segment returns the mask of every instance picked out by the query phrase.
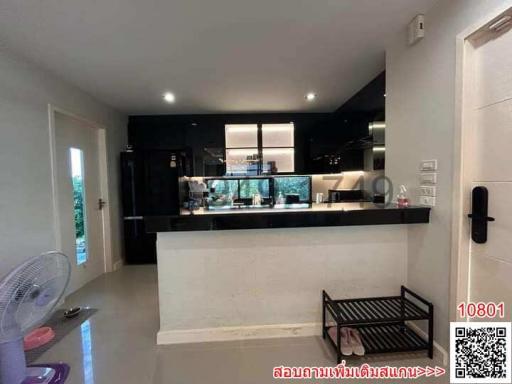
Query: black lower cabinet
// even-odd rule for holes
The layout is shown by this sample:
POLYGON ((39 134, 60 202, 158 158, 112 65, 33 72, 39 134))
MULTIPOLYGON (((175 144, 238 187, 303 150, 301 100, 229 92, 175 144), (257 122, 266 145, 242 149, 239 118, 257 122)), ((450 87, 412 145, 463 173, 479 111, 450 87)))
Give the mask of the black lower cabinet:
POLYGON ((141 218, 124 218, 124 240, 126 264, 156 264, 156 233, 147 233, 146 230, 144 220, 141 218))

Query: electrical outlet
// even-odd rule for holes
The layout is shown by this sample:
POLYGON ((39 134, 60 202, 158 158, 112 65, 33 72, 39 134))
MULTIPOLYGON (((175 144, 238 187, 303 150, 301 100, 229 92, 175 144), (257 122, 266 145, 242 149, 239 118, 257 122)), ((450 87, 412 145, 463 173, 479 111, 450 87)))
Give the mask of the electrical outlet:
POLYGON ((420 195, 434 197, 436 196, 436 187, 434 186, 420 186, 420 195))
POLYGON ((428 185, 436 184, 437 182, 437 173, 424 173, 420 174, 420 184, 430 184, 428 185))
POLYGON ((421 161, 420 166, 420 170, 423 171, 436 171, 437 169, 437 160, 433 159, 435 160, 425 160, 421 161))
POLYGON ((427 196, 420 196, 419 199, 419 204, 423 206, 435 207, 435 202, 436 201, 435 197, 427 196))

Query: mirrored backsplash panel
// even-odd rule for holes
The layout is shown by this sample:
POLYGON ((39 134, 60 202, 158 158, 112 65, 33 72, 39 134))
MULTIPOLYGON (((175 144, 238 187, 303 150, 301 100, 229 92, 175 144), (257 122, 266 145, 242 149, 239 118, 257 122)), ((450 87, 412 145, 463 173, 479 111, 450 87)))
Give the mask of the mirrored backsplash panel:
POLYGON ((191 182, 204 183, 205 194, 202 204, 210 209, 245 208, 249 208, 272 207, 276 205, 297 204, 304 204, 308 207, 311 202, 312 192, 311 176, 271 176, 267 177, 236 177, 206 178, 201 181, 197 179, 191 182))
POLYGON ((298 199, 297 203, 309 203, 312 199, 312 191, 311 176, 277 176, 273 178, 274 182, 274 197, 277 204, 283 203, 286 203, 286 196, 293 195, 297 195, 298 199))
POLYGON ((376 197, 382 197, 386 191, 382 191, 385 180, 383 171, 353 171, 327 175, 284 175, 240 176, 223 176, 207 178, 199 177, 185 177, 180 179, 181 199, 182 207, 187 208, 191 198, 189 183, 193 183, 201 191, 199 195, 195 194, 195 206, 202 206, 212 210, 244 208, 259 208, 301 206, 308 207, 314 202, 319 203, 365 201, 374 201, 376 197))
POLYGON ((262 207, 269 207, 273 205, 272 190, 270 178, 257 177, 253 178, 222 178, 204 179, 207 195, 202 203, 211 209, 245 207, 255 206, 262 207))

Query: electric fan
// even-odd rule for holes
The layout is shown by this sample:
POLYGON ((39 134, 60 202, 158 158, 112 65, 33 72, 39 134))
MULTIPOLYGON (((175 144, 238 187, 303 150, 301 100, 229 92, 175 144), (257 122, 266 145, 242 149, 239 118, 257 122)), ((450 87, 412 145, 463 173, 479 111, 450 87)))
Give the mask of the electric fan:
POLYGON ((63 295, 70 278, 70 264, 66 255, 56 252, 47 252, 28 260, 9 273, 0 283, 0 384, 63 384, 69 374, 69 366, 65 364, 54 364, 26 366, 26 361, 23 346, 23 335, 43 323, 51 314, 63 295))

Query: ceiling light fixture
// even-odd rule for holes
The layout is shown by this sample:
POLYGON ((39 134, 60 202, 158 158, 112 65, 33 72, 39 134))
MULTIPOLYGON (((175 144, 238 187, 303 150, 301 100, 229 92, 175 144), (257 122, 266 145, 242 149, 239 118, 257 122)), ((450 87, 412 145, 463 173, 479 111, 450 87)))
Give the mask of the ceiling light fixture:
POLYGON ((305 99, 310 102, 311 102, 316 99, 316 94, 314 92, 310 92, 305 95, 305 99))
POLYGON ((174 94, 171 92, 165 92, 163 96, 163 98, 166 102, 170 103, 174 103, 176 99, 174 94))

